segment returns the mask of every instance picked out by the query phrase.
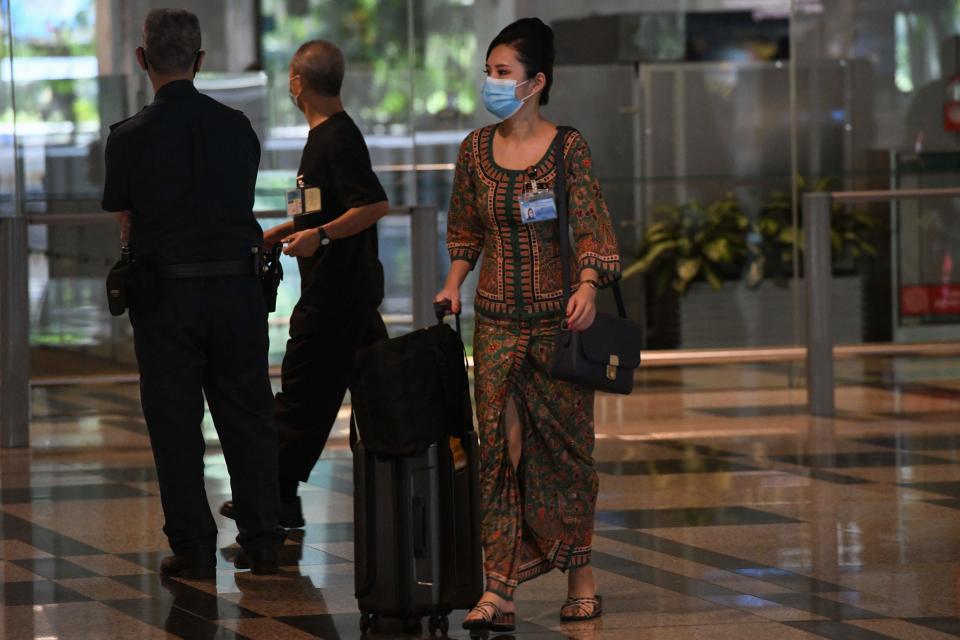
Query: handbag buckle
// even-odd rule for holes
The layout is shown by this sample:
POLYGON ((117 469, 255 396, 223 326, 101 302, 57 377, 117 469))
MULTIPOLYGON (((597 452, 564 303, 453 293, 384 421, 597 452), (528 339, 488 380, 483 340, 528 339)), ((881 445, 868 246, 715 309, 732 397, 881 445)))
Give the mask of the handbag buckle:
POLYGON ((610 354, 608 364, 606 368, 606 376, 610 381, 615 381, 617 377, 617 369, 620 365, 620 361, 619 356, 615 354, 610 354))

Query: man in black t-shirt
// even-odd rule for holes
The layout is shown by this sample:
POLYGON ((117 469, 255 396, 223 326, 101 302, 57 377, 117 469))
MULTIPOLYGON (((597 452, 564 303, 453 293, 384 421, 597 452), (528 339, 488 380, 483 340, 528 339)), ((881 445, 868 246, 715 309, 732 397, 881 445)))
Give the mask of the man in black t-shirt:
POLYGON ((262 242, 262 231, 253 214, 254 192, 261 146, 246 116, 198 92, 192 82, 203 60, 200 26, 196 16, 183 10, 161 9, 149 13, 143 27, 143 46, 136 49, 138 65, 149 73, 156 99, 135 116, 113 126, 106 145, 106 170, 102 208, 116 213, 121 223, 121 243, 130 245, 138 277, 130 279, 130 316, 140 377, 141 402, 154 456, 167 536, 174 555, 163 560, 160 569, 166 575, 190 578, 215 578, 218 530, 205 493, 203 420, 205 395, 221 442, 237 507, 238 542, 244 547, 236 563, 257 573, 277 573, 282 530, 278 527, 277 436, 272 420, 271 390, 268 371, 267 312, 252 253, 262 242))
MULTIPOLYGON (((383 297, 383 269, 378 257, 377 221, 389 212, 386 194, 372 169, 370 157, 361 132, 343 108, 340 96, 345 64, 340 49, 326 41, 310 41, 299 48, 291 61, 289 85, 290 96, 311 127, 298 171, 297 186, 288 196, 288 210, 294 218, 265 232, 265 249, 285 242, 284 253, 297 257, 301 276, 301 296, 291 316, 289 337, 281 371, 281 391, 275 396, 274 415, 280 438, 279 474, 281 505, 280 523, 288 528, 304 525, 297 484, 307 480, 324 447, 345 397, 357 349, 388 337, 378 309, 383 297)), ((227 501, 220 513, 233 518, 233 504, 227 501)))

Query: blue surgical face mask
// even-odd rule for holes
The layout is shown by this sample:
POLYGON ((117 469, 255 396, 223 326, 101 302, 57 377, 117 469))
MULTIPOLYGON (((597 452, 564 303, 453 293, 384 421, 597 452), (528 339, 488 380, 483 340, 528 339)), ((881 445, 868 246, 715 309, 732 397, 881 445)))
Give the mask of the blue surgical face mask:
POLYGON ((486 109, 492 114, 504 120, 516 114, 530 96, 520 99, 516 97, 516 88, 530 80, 519 82, 512 79, 499 79, 488 76, 481 91, 482 96, 486 109))

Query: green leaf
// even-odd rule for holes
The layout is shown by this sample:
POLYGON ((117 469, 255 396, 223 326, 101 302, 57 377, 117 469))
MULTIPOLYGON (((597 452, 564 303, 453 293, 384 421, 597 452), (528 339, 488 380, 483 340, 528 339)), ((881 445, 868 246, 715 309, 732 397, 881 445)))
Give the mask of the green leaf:
POLYGON ((699 272, 703 263, 701 258, 693 258, 678 261, 676 273, 678 278, 679 279, 687 283, 695 279, 699 272))
POLYGON ((733 256, 731 248, 731 243, 727 238, 721 237, 715 239, 704 246, 703 253, 710 261, 714 262, 731 263, 733 256))
POLYGON ((722 289, 722 279, 720 278, 709 264, 704 264, 702 269, 707 280, 713 289, 718 290, 722 289))
POLYGON ((660 258, 666 253, 676 248, 676 242, 670 241, 666 242, 662 242, 653 246, 647 247, 643 252, 636 263, 643 265, 636 267, 641 271, 646 271, 653 267, 660 258))
POLYGON ((818 180, 813 189, 814 192, 824 192, 829 190, 833 182, 833 178, 829 177, 823 177, 818 180))

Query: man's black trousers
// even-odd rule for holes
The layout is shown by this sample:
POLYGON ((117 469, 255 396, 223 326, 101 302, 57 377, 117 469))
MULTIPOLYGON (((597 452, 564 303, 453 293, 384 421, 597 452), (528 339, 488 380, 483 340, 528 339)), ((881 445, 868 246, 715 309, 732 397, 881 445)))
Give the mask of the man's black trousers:
POLYGON ((233 277, 168 280, 161 281, 162 301, 157 309, 130 312, 140 376, 141 402, 155 458, 165 521, 164 529, 174 553, 217 548, 217 531, 204 488, 203 460, 205 445, 201 430, 205 395, 228 467, 239 535, 236 540, 248 551, 277 545, 282 539, 278 529, 277 433, 272 421, 273 405, 267 364, 268 342, 265 303, 260 285, 256 277, 233 277))
POLYGON ((281 370, 281 392, 276 395, 274 416, 280 436, 279 469, 282 487, 296 481, 306 481, 321 454, 338 415, 350 383, 357 350, 387 338, 386 329, 375 303, 348 300, 331 296, 314 304, 301 298, 291 317, 290 334, 281 370))

